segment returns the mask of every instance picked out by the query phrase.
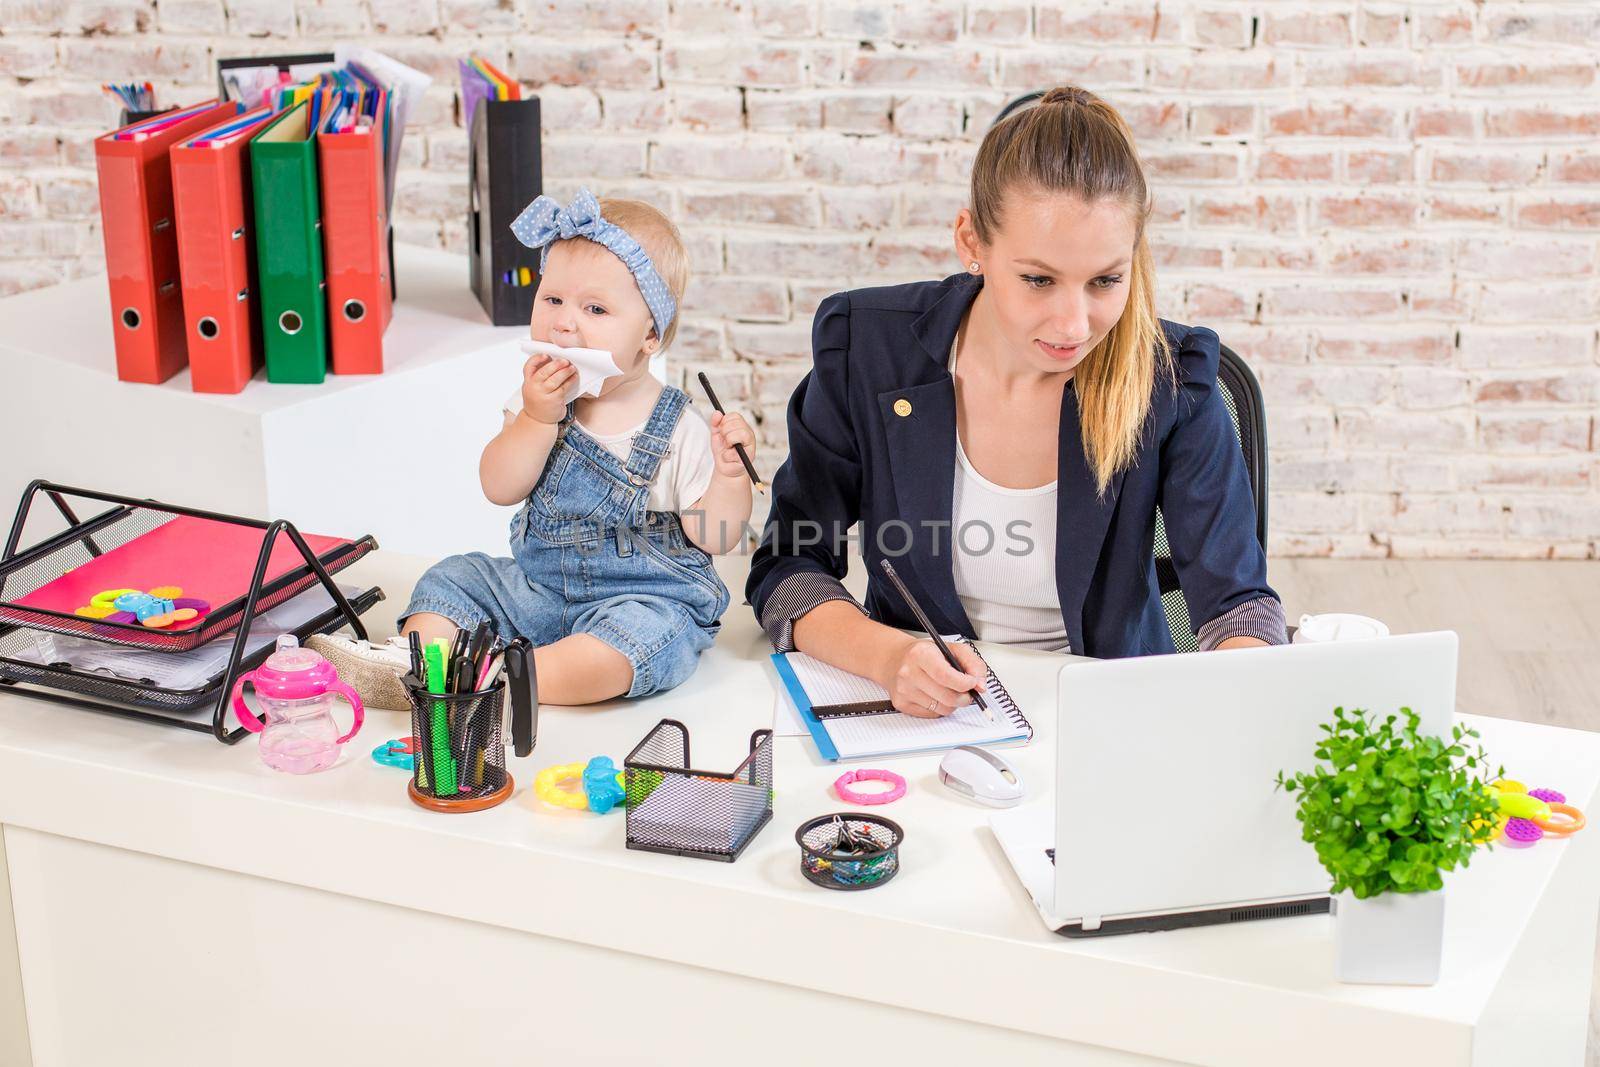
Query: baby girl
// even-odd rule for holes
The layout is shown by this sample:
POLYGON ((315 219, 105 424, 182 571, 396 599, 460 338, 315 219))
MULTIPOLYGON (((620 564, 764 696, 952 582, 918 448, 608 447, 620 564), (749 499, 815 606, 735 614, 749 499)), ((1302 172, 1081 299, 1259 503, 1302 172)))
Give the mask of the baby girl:
POLYGON ((541 195, 512 225, 524 245, 542 249, 540 279, 530 326, 534 352, 522 367, 521 387, 505 404, 502 429, 482 452, 478 473, 486 497, 498 505, 522 504, 511 523, 510 558, 475 552, 440 560, 419 579, 403 617, 401 636, 376 648, 341 636, 312 640, 372 707, 409 708, 399 675, 408 669, 407 634, 415 631, 425 643, 490 620, 503 641, 520 634, 533 642, 540 702, 581 704, 668 690, 687 679, 718 631, 730 596, 710 558, 735 549, 752 510, 752 486, 734 445, 753 449, 754 435, 742 416, 713 414, 708 426, 680 389, 663 385, 648 372, 651 358, 671 344, 689 271, 686 250, 674 225, 653 206, 630 200, 597 200, 585 189, 566 208, 541 195), (584 378, 614 370, 580 396, 579 368, 551 348, 609 352, 612 363, 584 378))

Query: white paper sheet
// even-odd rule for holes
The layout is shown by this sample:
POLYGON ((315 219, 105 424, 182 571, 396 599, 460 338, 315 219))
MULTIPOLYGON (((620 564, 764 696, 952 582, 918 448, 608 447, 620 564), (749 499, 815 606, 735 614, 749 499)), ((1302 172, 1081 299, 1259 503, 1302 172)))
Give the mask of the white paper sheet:
POLYGON ((570 361, 576 370, 576 380, 566 391, 564 402, 569 403, 581 396, 598 397, 605 381, 622 373, 610 351, 582 348, 565 348, 549 343, 526 339, 519 342, 522 351, 528 355, 542 354, 570 361))

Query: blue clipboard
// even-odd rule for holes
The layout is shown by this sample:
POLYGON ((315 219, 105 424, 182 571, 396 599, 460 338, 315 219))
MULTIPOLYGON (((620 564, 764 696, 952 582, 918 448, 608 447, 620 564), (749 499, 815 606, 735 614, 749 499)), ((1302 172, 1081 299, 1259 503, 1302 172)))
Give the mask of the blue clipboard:
POLYGON ((788 662, 785 653, 774 653, 770 657, 783 684, 824 759, 834 763, 840 759, 839 754, 827 730, 814 714, 812 702, 788 662))

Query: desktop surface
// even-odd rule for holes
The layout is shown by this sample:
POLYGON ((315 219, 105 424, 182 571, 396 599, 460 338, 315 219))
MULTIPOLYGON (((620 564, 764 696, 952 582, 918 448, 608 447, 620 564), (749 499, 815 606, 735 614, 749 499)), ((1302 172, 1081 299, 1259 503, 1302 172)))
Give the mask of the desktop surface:
MULTIPOLYGON (((501 807, 463 818, 429 814, 405 800, 405 774, 373 764, 366 754, 378 741, 408 732, 404 717, 376 711, 333 770, 293 779, 263 767, 250 741, 235 746, 0 693, 0 823, 6 824, 14 882, 37 876, 18 864, 50 854, 43 842, 69 838, 338 895, 612 950, 617 961, 645 958, 1081 1044, 1190 1063, 1279 1063, 1281 1040, 1316 1032, 1302 1063, 1502 1062, 1472 1055, 1474 1045, 1524 1033, 1511 1022, 1506 997, 1536 989, 1564 948, 1547 927, 1560 916, 1566 941, 1594 925, 1593 908, 1567 915, 1573 892, 1600 895, 1600 846, 1587 837, 1519 852, 1498 848, 1450 879, 1443 980, 1433 988, 1400 990, 1334 982, 1331 920, 1322 916, 1076 942, 1058 939, 1041 920, 986 825, 992 811, 958 797, 937 782, 937 755, 883 762, 909 779, 909 796, 882 810, 907 830, 900 875, 879 890, 828 894, 803 880, 792 829, 812 816, 846 808, 829 789, 842 767, 822 761, 808 739, 776 738, 774 818, 735 864, 719 864, 624 849, 622 817, 554 811, 539 804, 529 785, 536 769, 607 753, 619 760, 660 717, 679 719, 689 727, 695 767, 732 767, 754 729, 770 725, 774 699, 765 638, 745 607, 734 605, 718 642, 686 685, 658 697, 585 709, 544 708, 534 755, 511 763, 519 790, 501 807), (841 967, 837 943, 865 965, 841 967), (474 871, 474 891, 462 892, 461 871, 474 871)), ((1490 752, 1524 779, 1562 788, 1579 807, 1593 805, 1600 782, 1600 737, 1503 720, 1475 719, 1490 752)), ((1039 731, 1032 745, 1006 752, 1030 788, 1026 804, 1053 804, 1058 656, 986 646, 984 651, 1039 731)), ((390 598, 368 617, 381 638, 427 560, 379 552, 349 569, 348 581, 382 584, 390 598)), ((128 1010, 161 1011, 159 990, 132 990, 128 1010)), ((737 589, 744 560, 724 559, 723 577, 737 589)), ((23 944, 24 973, 46 946, 23 944)), ((37 896, 18 896, 19 930, 37 896)))

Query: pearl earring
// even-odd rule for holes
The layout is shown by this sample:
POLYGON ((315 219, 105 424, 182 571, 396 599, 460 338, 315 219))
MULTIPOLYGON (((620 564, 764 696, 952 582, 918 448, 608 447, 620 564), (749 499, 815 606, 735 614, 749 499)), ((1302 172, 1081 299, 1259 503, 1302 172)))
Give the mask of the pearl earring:
POLYGON ((972 261, 969 265, 969 270, 973 273, 978 273, 980 269, 980 264, 976 261, 972 261))

